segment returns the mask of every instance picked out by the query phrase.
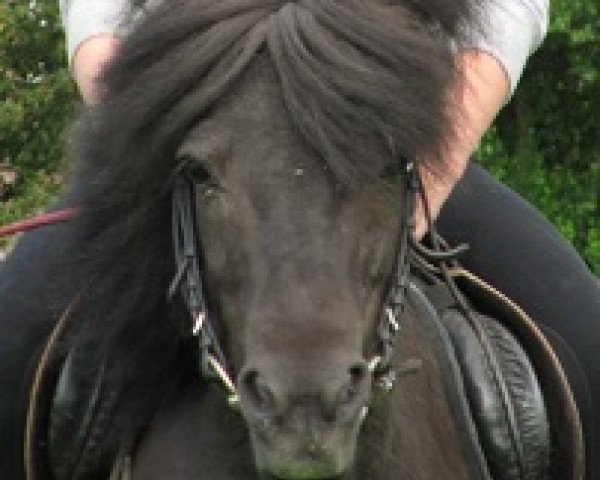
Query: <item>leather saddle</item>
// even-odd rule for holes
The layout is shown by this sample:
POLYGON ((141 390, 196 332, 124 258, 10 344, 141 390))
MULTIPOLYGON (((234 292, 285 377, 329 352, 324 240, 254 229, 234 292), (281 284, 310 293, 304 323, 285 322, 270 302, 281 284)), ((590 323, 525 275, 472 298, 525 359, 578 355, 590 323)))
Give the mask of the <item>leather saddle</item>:
MULTIPOLYGON (((440 363, 446 365, 444 374, 447 394, 459 422, 479 476, 488 480, 582 480, 585 466, 582 426, 569 381, 554 349, 544 334, 530 317, 507 297, 466 270, 458 267, 448 272, 467 294, 471 305, 469 319, 450 293, 446 282, 434 277, 415 276, 409 290, 409 300, 420 313, 421 324, 435 340, 440 363)), ((24 463, 27 480, 123 479, 124 459, 121 446, 102 451, 97 448, 100 439, 110 426, 111 407, 116 400, 103 387, 103 371, 100 367, 96 378, 87 385, 75 385, 71 373, 72 354, 58 363, 54 353, 57 343, 68 327, 69 313, 68 309, 55 327, 41 355, 30 394, 25 430, 24 463)))
POLYGON ((469 311, 467 315, 450 292, 447 282, 435 277, 426 279, 417 278, 412 286, 412 296, 422 309, 429 308, 431 313, 419 315, 436 333, 435 337, 440 345, 438 356, 449 365, 446 384, 449 401, 455 403, 454 412, 463 420, 464 441, 473 450, 481 477, 496 480, 583 480, 585 473, 585 451, 582 426, 579 413, 570 384, 563 367, 552 345, 537 324, 514 302, 467 270, 457 267, 447 272, 468 297, 469 311))

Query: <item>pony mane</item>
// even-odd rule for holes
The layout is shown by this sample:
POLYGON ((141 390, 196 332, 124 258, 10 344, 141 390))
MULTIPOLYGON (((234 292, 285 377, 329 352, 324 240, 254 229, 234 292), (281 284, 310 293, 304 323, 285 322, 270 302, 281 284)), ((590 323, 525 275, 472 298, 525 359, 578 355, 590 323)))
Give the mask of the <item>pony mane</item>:
POLYGON ((176 149, 190 128, 209 116, 212 108, 231 89, 257 55, 268 55, 280 81, 282 96, 292 124, 340 182, 349 186, 367 176, 374 149, 390 158, 399 151, 408 158, 436 157, 434 147, 448 130, 445 92, 454 75, 450 40, 473 10, 469 0, 418 0, 368 2, 364 0, 167 0, 147 16, 124 41, 118 56, 104 73, 104 103, 83 112, 75 127, 74 155, 77 161, 72 189, 68 196, 83 208, 84 214, 74 222, 69 239, 67 279, 82 291, 74 315, 75 330, 67 346, 78 350, 77 372, 82 379, 88 378, 102 362, 107 365, 106 388, 119 398, 114 434, 123 438, 145 423, 165 394, 189 371, 188 320, 179 307, 167 304, 166 292, 174 271, 171 242, 171 207, 169 178, 176 164, 176 149))

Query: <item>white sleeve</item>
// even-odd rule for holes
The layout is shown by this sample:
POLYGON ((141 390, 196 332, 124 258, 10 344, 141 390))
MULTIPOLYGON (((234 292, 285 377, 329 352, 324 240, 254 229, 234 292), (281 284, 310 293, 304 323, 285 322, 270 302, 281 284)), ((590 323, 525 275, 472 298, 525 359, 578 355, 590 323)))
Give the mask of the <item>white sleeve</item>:
POLYGON ((66 33, 68 59, 70 64, 74 54, 80 44, 88 38, 107 33, 120 35, 122 27, 130 21, 131 9, 130 0, 59 0, 60 14, 66 33))
POLYGON ((503 66, 510 82, 511 92, 516 88, 528 58, 537 48, 546 36, 549 19, 549 0, 484 0, 481 7, 481 28, 465 28, 461 36, 457 41, 459 49, 472 48, 486 51, 495 57, 503 66))

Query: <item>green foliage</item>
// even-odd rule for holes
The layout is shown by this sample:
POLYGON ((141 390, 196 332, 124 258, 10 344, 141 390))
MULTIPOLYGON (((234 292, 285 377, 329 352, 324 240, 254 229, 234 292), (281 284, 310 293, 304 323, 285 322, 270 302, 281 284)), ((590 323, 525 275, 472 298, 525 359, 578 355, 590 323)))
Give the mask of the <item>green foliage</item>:
POLYGON ((59 21, 56 1, 14 1, 6 0, 0 4, 0 163, 6 163, 20 173, 21 181, 12 193, 10 201, 0 202, 0 225, 31 214, 47 205, 58 192, 60 181, 59 172, 64 163, 64 136, 66 122, 70 115, 74 90, 65 63, 63 34, 59 21))
MULTIPOLYGON (((552 22, 548 38, 529 64, 517 93, 484 140, 480 153, 481 160, 490 170, 536 205, 575 246, 596 273, 600 273, 600 207, 599 203, 600 165, 600 9, 598 2, 586 0, 552 0, 552 22)), ((23 179, 10 201, 0 203, 0 225, 26 216, 46 206, 59 190, 60 172, 64 166, 64 134, 75 96, 65 63, 63 34, 58 21, 57 0, 4 0, 0 5, 0 161, 19 169, 23 179)))
POLYGON ((600 8, 597 2, 564 0, 553 0, 550 32, 542 47, 531 60, 514 98, 504 110, 484 140, 479 155, 484 165, 538 207, 573 244, 596 274, 600 274, 600 136, 598 132, 600 124, 600 8))

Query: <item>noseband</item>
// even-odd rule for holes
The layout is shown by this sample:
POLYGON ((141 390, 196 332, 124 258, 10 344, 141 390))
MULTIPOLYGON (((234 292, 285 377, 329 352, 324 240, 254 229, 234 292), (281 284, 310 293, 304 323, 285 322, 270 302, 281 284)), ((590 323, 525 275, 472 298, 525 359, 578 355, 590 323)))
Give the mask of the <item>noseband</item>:
MULTIPOLYGON (((185 162, 174 173, 172 203, 172 230, 174 253, 177 269, 168 292, 168 297, 171 301, 179 290, 191 319, 191 333, 198 341, 198 366, 200 375, 204 378, 220 380, 228 392, 230 404, 237 404, 239 400, 233 377, 214 327, 215 320, 207 306, 202 279, 200 251, 200 242, 198 237, 195 204, 195 182, 185 162)), ((400 318, 404 310, 410 275, 412 252, 417 248, 428 255, 435 255, 422 247, 415 247, 412 233, 414 229, 414 213, 417 196, 421 194, 422 200, 426 203, 421 180, 414 162, 400 157, 399 162, 402 187, 395 269, 390 278, 379 321, 375 330, 374 352, 366 361, 374 379, 374 385, 388 391, 393 388, 396 375, 391 366, 395 337, 400 330, 400 318)), ((445 258, 455 254, 455 252, 443 253, 445 258)))

